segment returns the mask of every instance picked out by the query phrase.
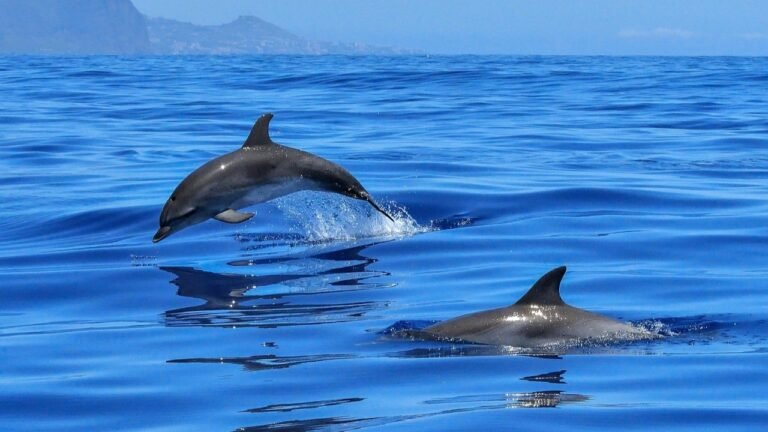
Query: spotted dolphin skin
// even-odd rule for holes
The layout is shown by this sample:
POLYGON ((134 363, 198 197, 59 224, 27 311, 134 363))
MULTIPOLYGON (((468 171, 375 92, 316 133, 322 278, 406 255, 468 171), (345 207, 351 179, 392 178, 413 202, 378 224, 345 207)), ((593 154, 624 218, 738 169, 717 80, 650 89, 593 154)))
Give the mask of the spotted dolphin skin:
POLYGON ((656 338, 658 335, 616 320, 567 305, 560 296, 560 283, 566 272, 566 267, 559 267, 552 270, 539 279, 524 296, 511 306, 469 314, 435 324, 422 330, 429 337, 469 342, 525 348, 537 348, 575 343, 582 341, 613 342, 656 338))
POLYGON ((216 158, 206 163, 187 176, 175 189, 162 210, 159 221, 160 227, 152 239, 157 242, 180 230, 212 218, 229 223, 241 223, 251 218, 255 214, 237 211, 242 208, 267 201, 302 190, 327 191, 366 201, 378 211, 391 220, 391 216, 380 208, 357 179, 341 166, 312 154, 275 143, 270 139, 268 127, 273 115, 269 113, 263 115, 257 120, 245 142, 240 149, 216 158))

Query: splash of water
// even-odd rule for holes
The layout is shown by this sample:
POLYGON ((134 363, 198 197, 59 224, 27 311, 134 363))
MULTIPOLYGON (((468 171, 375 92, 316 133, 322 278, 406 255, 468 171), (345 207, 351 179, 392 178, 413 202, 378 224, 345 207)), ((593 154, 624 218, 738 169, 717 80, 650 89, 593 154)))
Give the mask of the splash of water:
POLYGON ((680 332, 676 332, 670 325, 659 320, 652 319, 648 319, 642 321, 631 323, 630 324, 639 329, 661 337, 671 337, 678 336, 680 332))
POLYGON ((290 223, 292 233, 303 235, 309 242, 352 241, 373 237, 394 238, 406 237, 419 233, 429 231, 429 227, 420 226, 410 215, 404 207, 388 202, 379 204, 393 217, 393 222, 363 202, 348 199, 327 193, 305 193, 301 192, 275 200, 276 205, 290 223))

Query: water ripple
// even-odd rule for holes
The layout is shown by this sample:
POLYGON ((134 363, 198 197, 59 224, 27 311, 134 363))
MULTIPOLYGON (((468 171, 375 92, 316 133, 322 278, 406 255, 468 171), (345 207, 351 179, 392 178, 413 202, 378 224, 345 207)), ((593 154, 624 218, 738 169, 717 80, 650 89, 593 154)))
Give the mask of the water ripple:
POLYGON ((767 422, 765 393, 768 329, 765 253, 768 242, 767 58, 708 57, 302 56, 58 57, 0 56, 0 295, 0 351, 3 357, 0 421, 7 430, 344 430, 382 427, 414 430, 531 429, 580 428, 687 430, 761 430, 767 422), (386 209, 397 216, 393 224, 360 202, 329 194, 305 193, 253 207, 257 217, 239 226, 208 221, 156 245, 151 242, 164 201, 182 178, 205 161, 240 147, 255 119, 264 112, 275 112, 271 133, 275 141, 329 158, 347 168, 386 209), (535 352, 408 338, 404 328, 512 303, 547 269, 566 263, 570 269, 568 302, 642 326, 667 337, 646 343, 582 347, 564 352, 535 352))

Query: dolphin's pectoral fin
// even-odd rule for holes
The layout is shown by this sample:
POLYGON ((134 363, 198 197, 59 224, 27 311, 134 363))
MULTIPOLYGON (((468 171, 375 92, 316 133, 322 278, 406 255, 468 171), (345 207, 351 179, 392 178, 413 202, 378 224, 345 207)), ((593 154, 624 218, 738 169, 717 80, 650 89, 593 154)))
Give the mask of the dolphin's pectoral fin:
POLYGON ((232 209, 228 209, 214 216, 214 219, 221 221, 221 222, 232 223, 232 224, 241 223, 248 220, 254 216, 254 213, 239 212, 232 209))
POLYGON ((269 123, 274 114, 268 113, 261 116, 255 123, 249 135, 241 148, 253 148, 264 145, 274 144, 269 135, 269 123))

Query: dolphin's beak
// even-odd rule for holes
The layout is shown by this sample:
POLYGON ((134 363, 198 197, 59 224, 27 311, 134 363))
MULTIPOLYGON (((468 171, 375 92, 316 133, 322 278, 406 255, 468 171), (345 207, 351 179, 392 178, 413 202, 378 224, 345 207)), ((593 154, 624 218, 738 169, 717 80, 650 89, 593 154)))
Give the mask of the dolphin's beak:
POLYGON ((171 230, 171 226, 161 226, 155 234, 152 239, 153 243, 156 243, 160 241, 170 235, 171 230))

